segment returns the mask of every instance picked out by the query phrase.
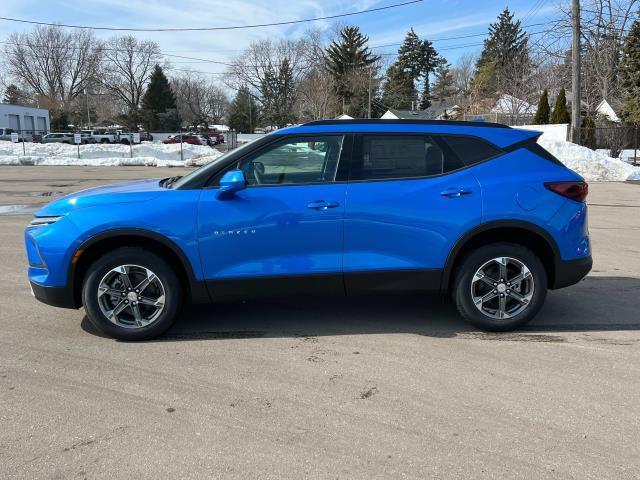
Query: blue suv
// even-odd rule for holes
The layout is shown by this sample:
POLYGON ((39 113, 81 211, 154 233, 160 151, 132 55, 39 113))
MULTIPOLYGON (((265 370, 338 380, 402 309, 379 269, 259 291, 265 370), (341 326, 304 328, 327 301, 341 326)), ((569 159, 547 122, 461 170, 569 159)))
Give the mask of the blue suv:
POLYGON ((57 307, 84 308, 88 319, 101 331, 117 339, 144 340, 163 333, 177 318, 183 303, 270 296, 443 293, 451 295, 461 315, 479 328, 495 331, 514 329, 531 320, 542 307, 547 291, 576 283, 588 273, 592 264, 587 224, 586 183, 535 142, 540 133, 480 122, 376 120, 318 121, 278 130, 182 177, 140 181, 88 189, 57 200, 37 211, 25 234, 31 287, 37 299, 57 307))

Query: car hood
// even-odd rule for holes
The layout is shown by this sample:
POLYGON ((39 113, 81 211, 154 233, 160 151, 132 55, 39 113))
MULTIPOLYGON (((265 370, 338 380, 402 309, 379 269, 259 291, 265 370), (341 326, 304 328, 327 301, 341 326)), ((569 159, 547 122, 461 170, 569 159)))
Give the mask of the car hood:
POLYGON ((164 189, 159 184, 159 179, 151 179, 96 187, 90 188, 67 195, 48 204, 34 213, 37 216, 59 216, 83 208, 120 203, 142 202, 150 200, 159 194, 164 189))

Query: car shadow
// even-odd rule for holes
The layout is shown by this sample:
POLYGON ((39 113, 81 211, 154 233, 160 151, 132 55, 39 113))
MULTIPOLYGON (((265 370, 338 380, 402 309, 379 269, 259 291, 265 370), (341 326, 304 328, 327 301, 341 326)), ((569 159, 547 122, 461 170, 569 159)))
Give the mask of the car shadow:
MULTIPOLYGON (((339 335, 386 334, 402 333, 442 338, 483 334, 460 318, 452 302, 446 302, 437 296, 374 296, 350 298, 338 297, 252 300, 189 306, 185 307, 182 316, 168 332, 153 341, 178 341, 224 339, 245 339, 271 337, 311 337, 339 335)), ((549 292, 545 305, 534 321, 520 331, 536 333, 640 330, 640 319, 637 309, 638 296, 640 292, 640 278, 589 276, 578 284, 568 288, 549 292)), ((100 336, 85 317, 81 326, 89 333, 100 336)))

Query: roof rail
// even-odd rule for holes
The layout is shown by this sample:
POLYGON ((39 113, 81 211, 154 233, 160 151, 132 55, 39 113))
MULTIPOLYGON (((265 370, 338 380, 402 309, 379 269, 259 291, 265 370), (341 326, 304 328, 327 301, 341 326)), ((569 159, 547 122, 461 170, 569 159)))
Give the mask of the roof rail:
POLYGON ((467 126, 498 128, 512 128, 506 125, 498 123, 479 121, 436 120, 406 119, 347 119, 345 120, 335 119, 329 120, 319 120, 313 121, 303 124, 304 126, 325 125, 356 124, 411 124, 434 125, 467 126))

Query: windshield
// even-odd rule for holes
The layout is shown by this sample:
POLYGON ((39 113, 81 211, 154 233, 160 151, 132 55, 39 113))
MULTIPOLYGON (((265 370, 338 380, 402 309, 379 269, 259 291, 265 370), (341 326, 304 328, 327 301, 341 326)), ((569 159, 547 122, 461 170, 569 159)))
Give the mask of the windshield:
POLYGON ((233 150, 229 150, 221 156, 209 163, 202 166, 183 176, 170 186, 174 189, 179 189, 183 185, 191 179, 198 175, 202 174, 206 174, 207 171, 212 169, 218 162, 223 161, 232 153, 240 152, 246 149, 253 143, 249 142, 233 150))

